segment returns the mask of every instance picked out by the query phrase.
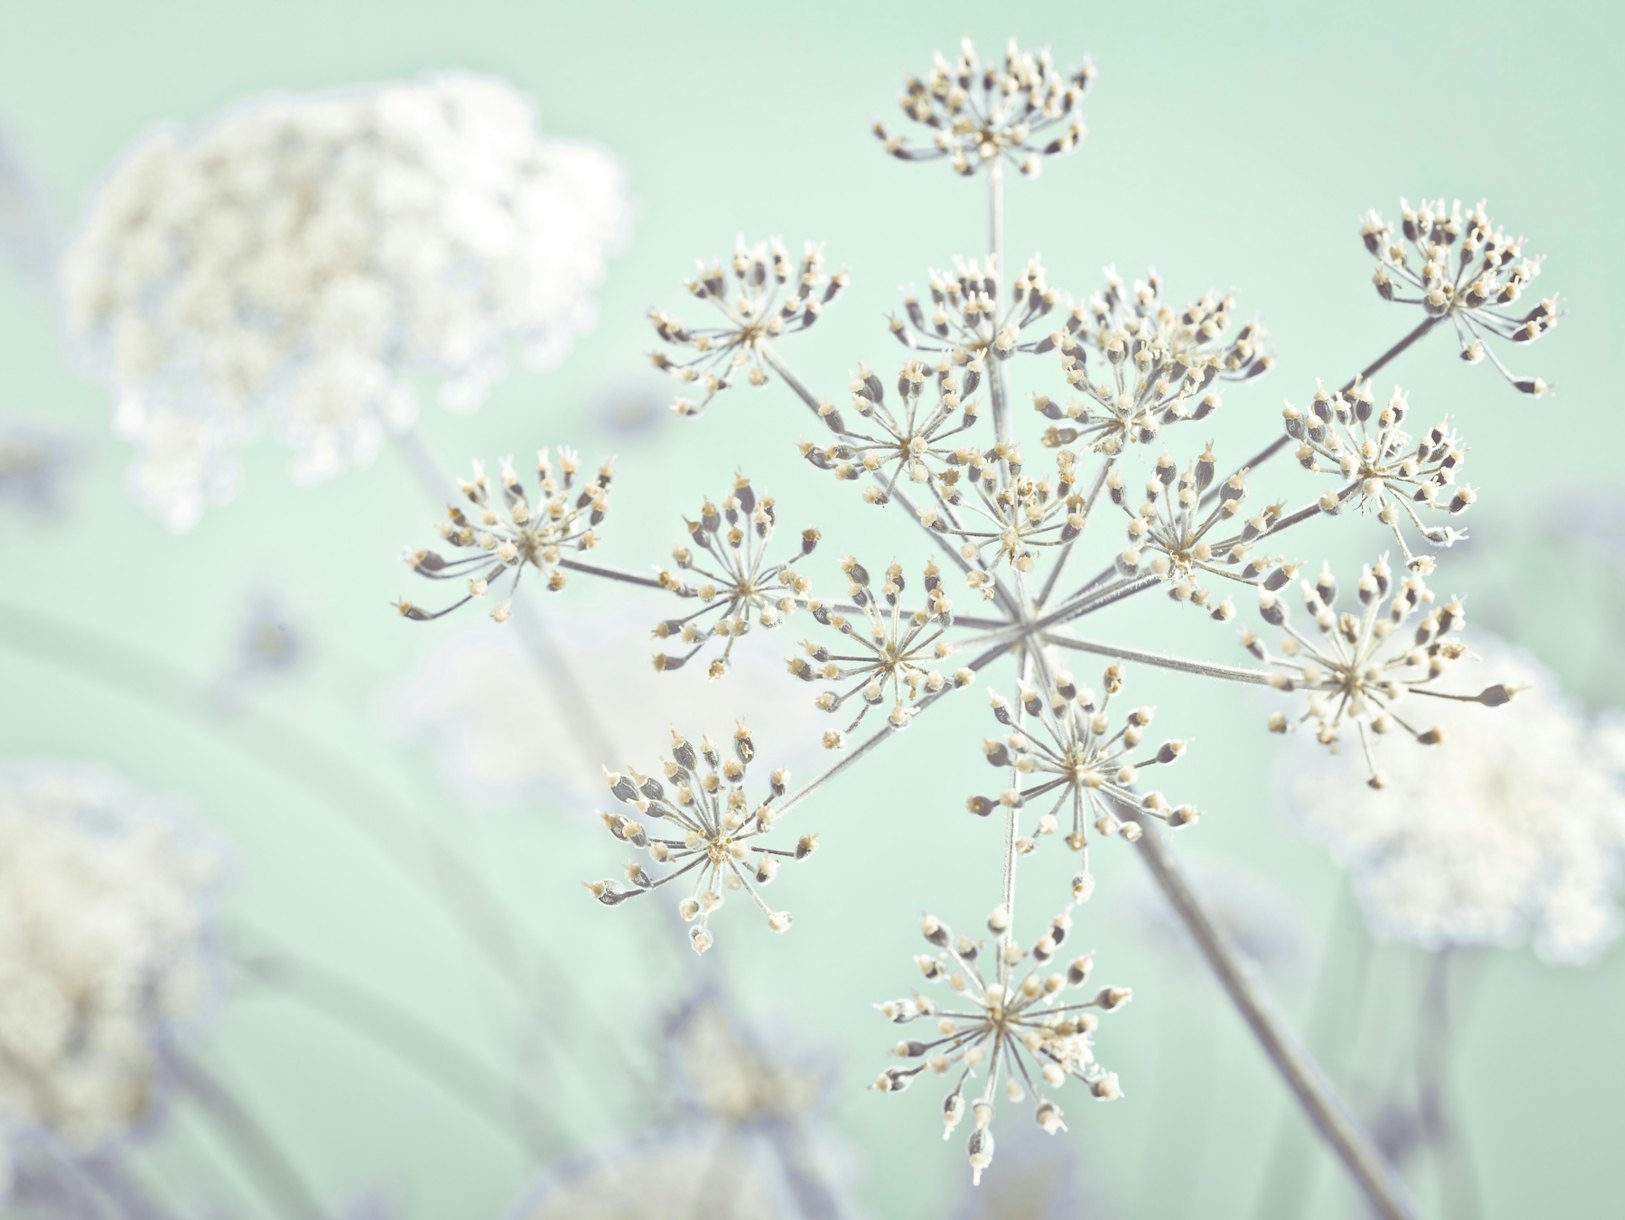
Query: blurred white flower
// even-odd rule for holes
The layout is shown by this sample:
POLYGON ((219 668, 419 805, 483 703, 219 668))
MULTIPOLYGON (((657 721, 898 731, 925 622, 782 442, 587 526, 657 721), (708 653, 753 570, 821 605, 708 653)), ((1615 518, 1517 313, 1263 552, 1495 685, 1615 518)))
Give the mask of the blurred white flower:
POLYGON ((43 763, 0 763, 0 1011, 0 1145, 15 1154, 40 1142, 70 1156, 91 1155, 158 1113, 169 1046, 203 1015, 212 992, 209 897, 220 870, 219 857, 184 834, 167 810, 94 769, 43 763))
POLYGON ((522 632, 489 630, 485 623, 439 640, 416 670, 384 695, 378 712, 384 728, 429 751, 450 787, 490 806, 546 801, 554 808, 573 802, 582 815, 605 807, 603 766, 614 768, 630 760, 666 757, 674 725, 707 724, 728 727, 743 717, 758 740, 773 743, 772 763, 794 770, 817 759, 823 723, 820 713, 789 690, 780 660, 759 650, 740 650, 725 678, 710 681, 702 667, 657 673, 646 649, 625 646, 658 623, 665 603, 654 596, 598 606, 594 612, 544 620, 561 656, 582 662, 574 672, 582 687, 538 681, 533 642, 522 632), (600 758, 583 748, 581 698, 612 733, 616 757, 600 758))
POLYGON ((1475 705, 1435 700, 1445 739, 1432 750, 1395 752, 1381 791, 1364 786, 1357 757, 1341 769, 1288 768, 1290 815, 1346 869, 1372 934, 1434 950, 1460 946, 1514 946, 1528 941, 1540 959, 1584 965, 1620 933, 1619 894, 1625 883, 1625 752, 1617 748, 1617 731, 1591 724, 1562 696, 1552 675, 1531 657, 1502 646, 1483 659, 1457 663, 1522 689, 1508 705, 1487 712, 1475 705))
POLYGON ((501 80, 462 74, 318 94, 261 98, 234 107, 193 134, 167 129, 147 136, 122 158, 96 197, 60 271, 70 327, 116 395, 118 428, 140 451, 130 476, 135 494, 178 530, 193 525, 204 506, 233 495, 238 477, 229 453, 269 427, 294 452, 291 471, 300 482, 318 481, 373 458, 388 432, 409 426, 417 413, 413 386, 425 378, 438 381, 442 403, 452 410, 474 410, 517 349, 538 368, 558 361, 592 320, 591 292, 603 278, 606 258, 625 243, 631 212, 620 163, 597 146, 540 135, 531 103, 501 80))

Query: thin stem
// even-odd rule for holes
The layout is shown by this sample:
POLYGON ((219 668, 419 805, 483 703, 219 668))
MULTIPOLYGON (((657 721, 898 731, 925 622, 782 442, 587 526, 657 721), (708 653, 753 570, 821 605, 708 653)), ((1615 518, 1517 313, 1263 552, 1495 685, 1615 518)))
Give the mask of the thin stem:
MULTIPOLYGON (((122 1158, 109 1154, 103 1154, 77 1162, 64 1155, 60 1163, 110 1201, 124 1220, 166 1220, 170 1210, 152 1197, 147 1187, 131 1173, 122 1158)), ((102 1214, 98 1206, 96 1215, 102 1214)))
POLYGON ((1126 661, 1131 661, 1196 675, 1223 679, 1256 685, 1270 685, 1274 676, 1267 671, 1247 669, 1187 659, 1166 654, 1133 649, 1057 635, 1045 636, 1047 643, 1061 647, 1126 661))
POLYGON ((238 955, 237 964, 254 980, 360 1034, 469 1109, 527 1155, 546 1157, 570 1142, 555 1128, 552 1139, 542 1136, 543 1117, 534 1104, 451 1041, 408 1012, 337 973, 280 952, 260 952, 238 955))
POLYGON ((1429 955, 1423 993, 1422 1019, 1416 1049, 1415 1066, 1422 1144, 1431 1151, 1439 1177, 1441 1205, 1445 1214, 1465 1220, 1474 1220, 1482 1214, 1482 1202, 1460 1127, 1450 1116, 1451 1054, 1458 1033, 1451 996, 1453 968, 1458 954, 1447 948, 1429 955))
POLYGON ((555 566, 573 571, 634 585, 655 589, 663 589, 658 579, 654 577, 601 566, 561 557, 555 566))
POLYGON ((183 1090, 212 1116, 214 1130, 226 1140, 235 1156, 252 1176, 264 1198, 280 1220, 322 1220, 323 1210, 314 1192, 282 1149, 246 1108, 211 1076, 187 1059, 177 1057, 173 1066, 183 1090))
POLYGON ((1185 925, 1217 979, 1317 1131, 1335 1151, 1377 1215, 1386 1220, 1416 1220, 1402 1180, 1379 1153, 1368 1131, 1356 1120, 1312 1056, 1283 1023, 1236 954, 1224 933, 1206 912, 1162 842, 1155 825, 1127 806, 1121 806, 1124 818, 1140 821, 1145 830, 1137 846, 1155 881, 1185 925))
MULTIPOLYGON (((1352 1041, 1351 1032, 1360 1028, 1360 1006, 1370 990, 1367 985, 1373 955, 1371 944, 1352 898, 1345 887, 1340 890, 1331 929, 1322 948, 1321 962, 1314 979, 1313 994, 1315 999, 1306 1036, 1311 1048, 1318 1047, 1323 1058, 1329 1046, 1346 1050, 1352 1041), (1352 969, 1347 966, 1345 940, 1353 961, 1352 969)), ((1253 1211, 1256 1220, 1307 1212, 1306 1192, 1314 1162, 1300 1154, 1294 1136, 1300 1129, 1289 1108, 1278 1124, 1253 1211)), ((1342 1056, 1345 1067, 1352 1057, 1346 1053, 1342 1056)))

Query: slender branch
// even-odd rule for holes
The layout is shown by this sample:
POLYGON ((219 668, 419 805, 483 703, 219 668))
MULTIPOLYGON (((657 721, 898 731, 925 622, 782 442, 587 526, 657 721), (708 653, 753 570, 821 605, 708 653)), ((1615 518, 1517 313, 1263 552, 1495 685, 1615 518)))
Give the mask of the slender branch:
POLYGON ((657 578, 636 573, 601 566, 561 557, 556 566, 573 571, 658 590, 663 588, 657 578))
POLYGON ((252 1175, 267 1203, 271 1204, 279 1220, 323 1220, 323 1209, 313 1191, 278 1144, 245 1107, 213 1078, 189 1060, 177 1058, 173 1065, 182 1089, 211 1115, 214 1130, 225 1139, 242 1164, 252 1175))
MULTIPOLYGON (((84 1184, 92 1187, 112 1203, 123 1220, 166 1220, 168 1209, 152 1196, 147 1187, 132 1174, 123 1160, 115 1155, 106 1153, 82 1160, 75 1160, 68 1156, 62 1156, 59 1163, 71 1173, 79 1176, 84 1184)), ((95 1215, 102 1215, 98 1206, 95 1215)))
MULTIPOLYGON (((1442 316, 1427 318, 1343 385, 1338 392, 1345 393, 1358 381, 1369 379, 1427 334, 1442 320, 1442 316)), ((1291 439, 1283 432, 1274 441, 1238 467, 1236 473, 1243 470, 1254 470, 1288 445, 1291 439)), ((1215 481, 1201 501, 1202 506, 1208 504, 1221 493, 1225 480, 1215 481)))
POLYGON ((1483 1210, 1467 1149, 1458 1124, 1448 1112, 1451 1087, 1451 1053, 1460 1031, 1456 1027, 1451 994, 1452 972, 1458 954, 1447 948, 1429 955, 1423 994, 1422 1021, 1416 1048, 1415 1068, 1422 1142, 1430 1151, 1439 1175, 1440 1197, 1445 1214, 1468 1220, 1476 1220, 1483 1210))
POLYGON ((1161 840, 1156 824, 1127 806, 1120 806, 1124 817, 1140 821, 1145 830, 1137 847, 1153 878, 1192 935, 1195 944, 1252 1033, 1321 1136, 1331 1145, 1377 1215, 1386 1220, 1415 1220, 1416 1213, 1395 1170, 1381 1157, 1370 1135, 1354 1117, 1314 1059, 1278 1017, 1237 956, 1224 933, 1205 911, 1161 840))
MULTIPOLYGON (((1321 960, 1313 982, 1314 1005, 1309 1016, 1307 1038, 1312 1048, 1319 1046, 1324 1059, 1330 1046, 1347 1052, 1352 1040, 1349 1032, 1361 1028, 1360 1009, 1371 989, 1367 984, 1373 957, 1372 944, 1346 886, 1340 890, 1331 928, 1321 948, 1321 960)), ((1305 1196, 1315 1162, 1301 1155, 1293 1137, 1301 1128, 1289 1108, 1278 1123, 1252 1212, 1256 1220, 1270 1220, 1281 1215, 1303 1214, 1308 1210, 1305 1196)), ((1345 1068, 1353 1057, 1346 1053, 1340 1055, 1345 1068)))
POLYGON ((1256 685, 1270 685, 1274 676, 1267 671, 1247 669, 1187 659, 1166 654, 1133 649, 1058 635, 1047 635, 1044 640, 1049 644, 1111 658, 1145 664, 1196 675, 1218 678, 1256 685))

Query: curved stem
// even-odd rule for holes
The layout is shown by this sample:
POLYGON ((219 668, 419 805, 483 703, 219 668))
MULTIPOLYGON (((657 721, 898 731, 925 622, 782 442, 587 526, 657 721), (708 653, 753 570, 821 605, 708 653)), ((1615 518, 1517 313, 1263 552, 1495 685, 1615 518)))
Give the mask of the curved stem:
POLYGON ((1137 847, 1154 880, 1184 924, 1227 995, 1317 1131, 1333 1149, 1377 1215, 1386 1220, 1414 1220, 1416 1214, 1397 1172, 1381 1157, 1372 1138, 1352 1114, 1312 1056, 1283 1023, 1236 954, 1227 937, 1206 912, 1163 843, 1155 825, 1124 806, 1123 816, 1140 822, 1145 830, 1137 847))
POLYGON ((323 1220, 323 1210, 316 1195, 278 1144, 245 1107, 211 1076, 186 1059, 177 1059, 173 1066, 179 1081, 186 1094, 208 1112, 213 1121, 213 1129, 227 1141, 245 1169, 251 1174, 267 1203, 271 1204, 278 1220, 323 1220))

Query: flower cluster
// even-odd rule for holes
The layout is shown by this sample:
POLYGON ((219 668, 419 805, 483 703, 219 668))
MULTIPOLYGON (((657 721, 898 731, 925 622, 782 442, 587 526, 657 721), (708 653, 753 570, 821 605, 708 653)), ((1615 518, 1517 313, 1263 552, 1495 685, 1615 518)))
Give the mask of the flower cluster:
POLYGON ((866 473, 880 480, 865 488, 864 497, 870 504, 888 505, 899 480, 906 473, 911 484, 927 484, 948 466, 969 460, 968 451, 942 443, 971 429, 979 418, 980 405, 971 397, 979 382, 979 373, 971 369, 961 382, 951 368, 928 369, 922 362, 912 361, 903 366, 896 381, 898 410, 887 404, 882 380, 862 364, 851 388, 854 416, 873 425, 875 432, 858 431, 858 426, 842 425, 840 441, 822 447, 803 441, 799 451, 814 467, 832 472, 838 480, 855 480, 866 473), (926 381, 935 381, 935 394, 926 398, 926 381))
POLYGON ((591 320, 590 294, 628 230, 630 212, 619 164, 598 147, 540 136, 531 104, 499 79, 451 75, 330 94, 271 98, 236 107, 194 136, 165 130, 143 140, 108 177, 65 260, 63 284, 71 327, 109 382, 120 404, 119 429, 142 449, 131 476, 137 495, 178 529, 192 525, 206 503, 228 497, 236 479, 230 452, 269 426, 294 451, 293 472, 301 481, 317 481, 373 457, 386 433, 408 426, 415 413, 413 383, 426 375, 441 380, 446 406, 473 409, 516 348, 539 365, 556 361, 591 320))
POLYGON ((1486 659, 1462 662, 1468 677, 1514 683, 1519 693, 1510 705, 1493 716, 1479 716, 1457 703, 1439 709, 1447 733, 1434 751, 1396 753, 1385 770, 1388 790, 1378 793, 1348 782, 1347 770, 1291 764, 1287 805, 1298 824, 1348 872, 1365 919, 1375 936, 1432 949, 1530 944, 1542 960, 1583 965, 1620 935, 1620 894, 1625 885, 1625 755, 1611 750, 1606 728, 1591 724, 1561 695, 1555 677, 1530 657, 1491 645, 1486 659))
POLYGON ((1128 988, 1102 987, 1086 1000, 1073 998, 1088 981, 1094 963, 1087 954, 1051 966, 1071 930, 1070 908, 1057 915, 1043 935, 1025 952, 1008 941, 1009 913, 1000 906, 988 917, 988 930, 1000 938, 995 979, 985 978, 979 960, 984 945, 969 937, 959 936, 933 916, 925 916, 921 931, 935 953, 917 956, 916 963, 926 980, 945 985, 955 994, 943 1006, 922 994, 888 1001, 876 1007, 892 1023, 931 1022, 933 1037, 903 1040, 894 1047, 895 1055, 914 1064, 885 1069, 873 1086, 884 1092, 902 1091, 923 1071, 956 1077, 943 1105, 946 1139, 966 1115, 966 1086, 979 1067, 983 1072, 983 1087, 969 1105, 973 1126, 967 1150, 976 1183, 992 1160, 995 1145, 990 1127, 1003 1075, 1003 1094, 1012 1104, 1033 1097, 1035 1122, 1050 1135, 1065 1128, 1063 1110, 1048 1094, 1072 1078, 1082 1082, 1097 1100, 1113 1100, 1123 1095, 1116 1075, 1095 1062, 1092 1036, 1098 1021, 1095 1011, 1116 1010, 1132 998, 1128 988), (1033 963, 1018 979, 1012 969, 1029 957, 1033 963))
POLYGON ((1067 73, 1057 69, 1047 48, 1036 52, 1024 51, 1011 39, 1002 63, 989 63, 984 69, 970 40, 966 39, 953 63, 938 53, 929 76, 909 79, 899 101, 907 118, 931 131, 930 144, 913 146, 879 121, 872 128, 888 154, 909 162, 947 157, 956 172, 968 177, 987 165, 1008 161, 1029 176, 1038 174, 1042 157, 1072 152, 1087 131, 1079 108, 1097 73, 1089 59, 1067 73))
POLYGON ((863 614, 861 623, 826 601, 810 600, 807 608, 816 621, 838 632, 854 652, 832 652, 828 645, 809 640, 803 644, 803 655, 788 659, 789 672, 804 681, 837 684, 817 697, 816 707, 834 714, 856 701, 860 707, 845 731, 831 730, 824 735, 824 744, 831 749, 844 747, 847 737, 873 708, 891 701, 886 723, 893 728, 904 728, 925 698, 972 681, 971 671, 962 669, 950 675, 934 667, 953 653, 945 635, 953 623, 951 602, 942 588, 940 573, 934 564, 927 564, 923 577, 926 606, 911 612, 904 609, 902 599, 906 583, 900 563, 889 564, 877 598, 868 570, 850 555, 842 560, 854 609, 863 614))
POLYGON ((604 879, 587 885, 592 895, 606 905, 616 905, 692 873, 692 891, 677 904, 680 915, 690 925, 689 938, 695 953, 704 953, 714 943, 707 920, 724 902, 723 890, 744 890, 766 916, 775 933, 789 929, 792 916, 769 907, 759 891, 776 876, 781 860, 804 860, 819 844, 816 835, 803 835, 790 850, 753 842, 772 831, 776 812, 771 803, 785 793, 789 773, 778 769, 770 776, 770 795, 752 809, 743 791, 746 771, 756 752, 747 727, 740 722, 732 736, 732 756, 725 761, 713 740, 703 737, 698 747, 673 732, 671 758, 662 768, 671 794, 660 780, 634 771, 626 774, 605 771, 611 793, 639 816, 669 824, 675 837, 664 839, 630 816, 608 813, 601 815, 608 830, 617 839, 645 851, 653 864, 670 868, 654 877, 636 860, 625 868, 625 885, 604 879))
POLYGON ((157 1112, 164 1097, 166 1051, 203 1014, 212 991, 209 896, 221 868, 217 856, 182 833, 169 812, 102 773, 60 765, 8 763, 0 767, 0 993, 7 997, 0 1007, 0 1163, 5 1147, 43 1138, 71 1156, 92 1154, 157 1112))
POLYGON ((1064 837, 1069 847, 1083 854, 1083 867, 1074 881, 1074 897, 1086 901, 1094 887, 1087 856, 1089 826, 1106 836, 1119 835, 1131 843, 1141 836, 1140 822, 1125 819, 1130 813, 1158 818, 1173 828, 1195 823, 1199 812, 1191 805, 1171 806, 1161 792, 1135 792, 1142 770, 1176 761, 1187 749, 1184 740, 1170 739, 1142 752, 1142 742, 1155 712, 1150 706, 1132 709, 1113 732, 1109 704, 1123 687, 1122 665, 1113 662, 1103 673, 1102 695, 1076 684, 1069 674, 1057 674, 1045 696, 1023 688, 1014 707, 1005 697, 990 691, 993 716, 1009 733, 983 741, 983 752, 988 764, 1012 771, 1012 786, 995 796, 975 795, 966 802, 970 812, 984 817, 999 809, 1021 809, 1046 797, 1031 836, 1017 841, 1018 852, 1033 851, 1037 837, 1056 833, 1059 813, 1068 808, 1071 828, 1064 837))
POLYGON ((776 522, 775 502, 770 496, 758 499, 748 479, 741 475, 720 508, 707 499, 696 520, 686 522, 695 550, 679 545, 672 553, 675 570, 662 570, 658 577, 659 585, 683 599, 697 599, 702 607, 686 616, 661 621, 653 635, 660 641, 675 639, 689 646, 686 654, 657 653, 654 666, 660 671, 679 669, 715 636, 726 640, 721 656, 709 665, 711 678, 724 676, 735 641, 749 630, 753 620, 766 630, 777 627, 795 610, 798 597, 804 597, 808 583, 789 564, 812 553, 820 539, 817 529, 802 532, 798 553, 792 559, 768 565, 766 556, 776 522))
POLYGON ((1234 297, 1205 294, 1179 312, 1161 302, 1161 280, 1154 271, 1128 291, 1113 269, 1106 268, 1107 288, 1091 300, 1076 331, 1062 334, 1058 345, 1066 381, 1084 397, 1063 406, 1046 395, 1035 395, 1034 408, 1047 419, 1067 421, 1047 429, 1044 443, 1056 447, 1084 439, 1097 453, 1118 454, 1133 445, 1152 441, 1163 426, 1189 419, 1204 420, 1221 404, 1214 382, 1246 380, 1268 371, 1274 359, 1263 347, 1264 331, 1256 322, 1243 324, 1233 335, 1229 334, 1234 297), (1104 367, 1092 372, 1091 361, 1103 361, 1104 367))
POLYGON ((450 505, 439 534, 448 543, 472 554, 450 560, 433 550, 407 549, 403 559, 414 572, 429 579, 465 581, 467 592, 459 601, 437 611, 427 611, 402 598, 395 603, 402 616, 417 621, 436 619, 488 593, 491 583, 511 572, 506 599, 493 610, 492 619, 504 623, 512 614, 511 598, 528 566, 541 573, 549 590, 557 591, 566 585, 564 553, 587 551, 598 543, 594 529, 606 516, 611 470, 608 464, 578 486, 579 458, 572 450, 560 449, 556 469, 545 448, 537 457, 538 497, 533 505, 510 460, 504 458, 499 469, 504 508, 501 513, 493 504, 491 480, 480 461, 474 464, 474 477, 459 484, 473 511, 450 505))
POLYGON ((742 369, 751 386, 766 385, 771 361, 771 341, 811 327, 847 283, 845 273, 824 274, 822 248, 809 242, 799 264, 794 266, 782 243, 776 239, 747 246, 741 236, 727 270, 720 263, 704 268, 687 284, 691 296, 710 305, 723 318, 720 325, 691 327, 671 315, 655 310, 650 315, 658 338, 682 354, 657 351, 650 356, 655 367, 671 374, 680 384, 696 386, 703 396, 699 401, 680 397, 673 406, 679 415, 699 414, 717 394, 731 387, 742 369))
POLYGON ((1376 211, 1368 212, 1361 229, 1365 247, 1379 262, 1372 279, 1382 299, 1422 307, 1428 319, 1450 319, 1460 342, 1463 361, 1477 363, 1487 358, 1516 389, 1538 397, 1550 388, 1542 378, 1512 374, 1485 338, 1520 344, 1532 343, 1555 326, 1559 311, 1556 297, 1544 298, 1526 311, 1516 304, 1539 274, 1541 262, 1524 254, 1522 238, 1512 238, 1490 221, 1482 201, 1464 216, 1460 201, 1427 200, 1415 208, 1401 198, 1401 239, 1376 211))
POLYGON ((1059 304, 1059 295, 1049 286, 1043 265, 1035 257, 1015 280, 1008 308, 1001 310, 999 299, 999 269, 990 262, 984 268, 975 261, 958 260, 953 276, 934 271, 930 275, 931 314, 928 319, 918 297, 905 297, 903 316, 890 318, 891 333, 908 349, 940 355, 978 376, 987 373, 987 357, 1008 361, 1015 353, 1042 354, 1055 349, 1065 335, 1076 335, 1085 322, 1083 313, 1074 310, 1059 331, 1045 331, 1037 337, 1022 338, 1024 332, 1047 318, 1059 304))
POLYGON ((1305 635, 1291 624, 1285 602, 1267 587, 1259 591, 1259 613, 1265 622, 1283 633, 1278 656, 1253 632, 1244 632, 1243 643, 1252 654, 1272 668, 1271 684, 1280 690, 1307 693, 1305 709, 1295 722, 1280 712, 1270 717, 1271 730, 1285 734, 1296 724, 1311 723, 1320 744, 1336 749, 1348 724, 1356 728, 1372 788, 1384 786, 1372 751, 1373 739, 1398 727, 1424 745, 1437 745, 1444 730, 1432 719, 1420 728, 1396 708, 1409 693, 1497 707, 1509 701, 1513 691, 1506 683, 1495 683, 1470 696, 1436 691, 1432 685, 1468 652, 1458 636, 1465 621, 1464 605, 1454 597, 1441 605, 1422 578, 1412 573, 1396 583, 1385 556, 1363 567, 1355 590, 1359 611, 1337 609, 1338 584, 1328 565, 1314 582, 1300 581, 1306 611, 1314 625, 1316 636, 1305 635))
POLYGON ((1286 435, 1299 443, 1295 457, 1309 472, 1333 471, 1344 485, 1323 495, 1319 507, 1332 514, 1349 504, 1372 510, 1393 532, 1411 569, 1426 575, 1435 567, 1431 556, 1412 554, 1400 527, 1407 520, 1428 544, 1449 547, 1467 535, 1449 526, 1425 523, 1417 509, 1461 514, 1477 500, 1473 488, 1454 484, 1465 456, 1446 418, 1416 441, 1402 426, 1410 404, 1398 388, 1386 407, 1378 411, 1366 386, 1358 380, 1345 391, 1333 395, 1320 386, 1305 412, 1289 403, 1284 410, 1286 435))
POLYGON ((1114 569, 1125 578, 1147 571, 1166 584, 1171 598, 1206 609, 1214 620, 1228 623, 1236 613, 1229 598, 1213 603, 1209 589, 1198 582, 1206 574, 1249 585, 1277 588, 1291 578, 1298 566, 1279 556, 1253 555, 1251 545, 1274 530, 1281 517, 1280 505, 1270 505, 1231 535, 1217 529, 1238 517, 1247 486, 1245 471, 1236 473, 1213 488, 1218 460, 1211 445, 1181 472, 1167 451, 1158 458, 1139 505, 1131 509, 1122 472, 1114 468, 1105 482, 1108 498, 1128 515, 1128 547, 1117 555, 1114 569))

